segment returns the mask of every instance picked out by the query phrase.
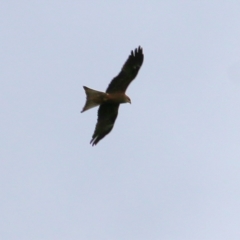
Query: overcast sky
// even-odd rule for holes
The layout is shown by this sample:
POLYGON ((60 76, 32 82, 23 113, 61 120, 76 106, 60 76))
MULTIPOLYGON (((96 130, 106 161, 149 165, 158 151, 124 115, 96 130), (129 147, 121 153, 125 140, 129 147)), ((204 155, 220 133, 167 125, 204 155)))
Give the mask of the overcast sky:
POLYGON ((1 1, 0 12, 0 195, 0 240, 80 240, 213 240, 240 239, 240 6, 239 1, 204 0, 200 1, 126 1, 63 1, 59 0, 29 1, 18 1, 1 1), (104 92, 113 77, 117 75, 131 51, 139 45, 143 48, 145 59, 137 77, 126 92, 133 104, 122 104, 113 131, 94 147, 89 144, 97 119, 97 107, 80 114, 85 101, 84 85, 104 92))

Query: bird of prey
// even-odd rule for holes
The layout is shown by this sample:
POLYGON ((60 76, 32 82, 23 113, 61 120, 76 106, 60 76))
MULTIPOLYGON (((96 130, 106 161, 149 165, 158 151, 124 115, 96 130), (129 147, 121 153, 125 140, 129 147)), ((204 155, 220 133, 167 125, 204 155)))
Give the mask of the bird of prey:
POLYGON ((108 87, 105 92, 96 91, 85 86, 83 86, 86 94, 86 102, 81 112, 83 112, 94 107, 99 106, 98 113, 98 118, 97 122, 90 144, 95 145, 111 131, 113 127, 118 114, 119 105, 123 103, 131 103, 130 98, 124 93, 129 85, 134 79, 136 77, 144 59, 143 51, 140 46, 133 51, 132 51, 128 58, 124 64, 120 72, 110 83, 108 87))

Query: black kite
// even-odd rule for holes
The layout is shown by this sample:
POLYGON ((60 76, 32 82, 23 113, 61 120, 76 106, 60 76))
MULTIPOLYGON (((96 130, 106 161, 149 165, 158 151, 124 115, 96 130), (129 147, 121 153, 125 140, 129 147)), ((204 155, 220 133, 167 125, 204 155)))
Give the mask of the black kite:
POLYGON ((98 119, 90 144, 95 145, 111 131, 113 127, 118 114, 118 108, 121 103, 131 103, 130 99, 125 93, 127 88, 137 75, 140 68, 143 62, 144 57, 143 52, 140 46, 133 51, 132 51, 127 60, 123 66, 120 72, 110 83, 105 93, 91 89, 83 85, 86 95, 86 102, 84 107, 81 113, 89 109, 100 105, 98 112, 98 119))

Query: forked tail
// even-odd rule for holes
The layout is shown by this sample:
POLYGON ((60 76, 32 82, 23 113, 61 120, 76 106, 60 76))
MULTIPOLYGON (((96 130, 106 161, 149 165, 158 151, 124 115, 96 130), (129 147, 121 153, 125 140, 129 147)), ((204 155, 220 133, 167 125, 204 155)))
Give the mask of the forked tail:
POLYGON ((86 95, 86 101, 85 105, 82 110, 81 113, 94 107, 98 106, 103 102, 106 97, 106 93, 94 90, 89 88, 85 86, 82 87, 84 88, 86 95))

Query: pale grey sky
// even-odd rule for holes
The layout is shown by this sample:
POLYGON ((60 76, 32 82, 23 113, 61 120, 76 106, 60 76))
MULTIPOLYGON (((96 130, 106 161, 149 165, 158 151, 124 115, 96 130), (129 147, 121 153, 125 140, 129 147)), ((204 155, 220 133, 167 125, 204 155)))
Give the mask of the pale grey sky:
POLYGON ((240 16, 240 1, 109 1, 13 1, 2 1, 0 9, 1 64, 0 79, 0 165, 0 240, 63 240, 67 239, 106 240, 213 240, 240 239, 240 16), (141 44, 146 59, 137 77, 127 91, 133 103, 122 105, 113 131, 93 148, 89 143, 97 120, 97 108, 79 114, 85 101, 84 85, 97 90, 105 90, 112 78, 117 75, 130 52, 141 44))

